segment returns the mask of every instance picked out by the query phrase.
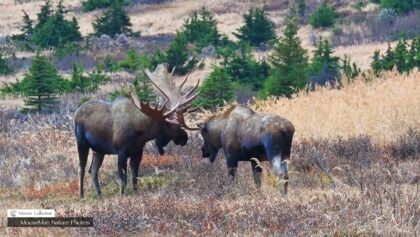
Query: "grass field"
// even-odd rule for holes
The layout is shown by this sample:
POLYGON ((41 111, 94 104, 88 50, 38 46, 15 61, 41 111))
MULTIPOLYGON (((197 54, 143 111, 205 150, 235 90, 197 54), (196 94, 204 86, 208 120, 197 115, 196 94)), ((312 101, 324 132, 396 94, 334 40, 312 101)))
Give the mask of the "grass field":
MULTIPOLYGON (((103 195, 100 199, 95 196, 90 175, 85 177, 85 199, 79 199, 78 180, 78 158, 73 127, 73 114, 83 96, 76 94, 66 95, 61 98, 60 109, 51 115, 21 114, 15 110, 23 106, 23 98, 14 96, 0 97, 0 236, 95 236, 99 235, 120 236, 380 236, 420 236, 420 72, 416 70, 407 75, 394 72, 383 73, 378 79, 368 73, 374 50, 386 51, 387 42, 365 42, 348 46, 340 45, 333 48, 335 55, 342 57, 346 54, 372 79, 357 78, 349 84, 345 79, 340 89, 317 88, 310 92, 303 91, 290 98, 270 98, 264 101, 258 99, 251 106, 258 112, 282 115, 291 121, 296 129, 290 162, 290 182, 288 195, 282 194, 277 187, 277 181, 268 162, 263 164, 263 183, 260 191, 254 186, 250 163, 240 163, 236 180, 233 184, 228 178, 224 157, 221 153, 212 166, 208 160, 201 158, 201 139, 198 132, 189 132, 189 142, 184 148, 169 144, 165 156, 159 157, 153 144, 146 145, 141 165, 140 190, 134 193, 129 183, 127 195, 120 197, 118 193, 117 156, 106 156, 99 177, 103 195), (55 209, 58 216, 93 216, 94 228, 6 228, 6 208, 38 208, 55 209)), ((286 1, 175 0, 156 5, 135 4, 127 9, 135 30, 141 30, 143 37, 175 33, 191 11, 204 5, 214 14, 221 32, 233 38, 232 32, 242 25, 242 14, 252 7, 268 4, 270 17, 274 22, 279 36, 283 29, 283 18, 287 5, 286 1)), ((23 9, 34 19, 43 0, 0 0, 0 37, 18 33, 23 9)), ((101 10, 85 13, 81 10, 80 1, 63 0, 64 4, 79 21, 81 33, 85 36, 93 32, 91 24, 101 10)), ((134 77, 128 72, 110 73, 113 80, 89 97, 104 99, 106 94, 134 77)), ((353 1, 331 1, 341 13, 346 14, 345 21, 359 14, 370 14, 377 6, 369 3, 361 12, 349 6, 353 1)), ((314 48, 311 35, 331 35, 329 31, 312 29, 309 25, 302 25, 298 34, 310 55, 314 48)), ((207 59, 205 68, 191 73, 191 83, 207 76, 211 69, 211 59, 207 59)), ((22 79, 26 71, 22 69, 14 74, 0 77, 0 83, 22 79)), ((189 124, 199 122, 212 112, 199 112, 189 124)), ((33 52, 17 51, 16 56, 20 59, 33 57, 33 52)), ((307 0, 308 5, 318 5, 318 0, 307 0)), ((104 52, 93 52, 95 57, 102 57, 104 52)), ((109 49, 114 53, 121 49, 109 49)), ((69 72, 61 71, 66 77, 69 72)))
MULTIPOLYGON (((1 120, 0 149, 3 155, 2 161, 0 208, 3 214, 7 208, 53 208, 62 216, 84 215, 95 217, 95 227, 86 229, 54 229, 0 228, 0 235, 26 236, 87 235, 107 234, 116 235, 130 234, 167 235, 278 235, 291 236, 324 235, 346 236, 367 235, 392 236, 415 236, 420 234, 419 218, 420 210, 420 164, 418 160, 420 152, 420 100, 417 92, 420 86, 420 74, 416 72, 406 76, 400 76, 390 73, 370 83, 357 81, 338 90, 319 89, 308 94, 302 93, 291 99, 273 99, 256 103, 257 110, 287 116, 294 124, 297 130, 292 152, 290 192, 285 196, 275 187, 276 181, 268 164, 264 164, 263 186, 260 192, 254 187, 250 164, 244 163, 240 164, 237 181, 233 184, 228 179, 223 157, 219 157, 213 165, 200 157, 200 140, 197 133, 192 133, 187 147, 169 147, 167 156, 158 157, 152 146, 147 146, 141 168, 141 190, 135 194, 130 189, 125 197, 119 197, 114 155, 106 158, 99 175, 104 194, 102 198, 96 198, 90 184, 91 178, 87 178, 87 196, 84 200, 78 197, 77 171, 78 163, 74 137, 72 133, 72 115, 65 112, 47 117, 34 115, 22 122, 16 119, 1 120)), ((75 98, 66 98, 69 112, 75 108, 75 98)))

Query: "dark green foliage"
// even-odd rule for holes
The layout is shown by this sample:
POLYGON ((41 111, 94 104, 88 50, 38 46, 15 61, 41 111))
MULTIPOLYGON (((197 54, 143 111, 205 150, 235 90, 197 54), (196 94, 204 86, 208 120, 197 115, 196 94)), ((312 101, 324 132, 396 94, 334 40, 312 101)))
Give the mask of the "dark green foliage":
POLYGON ((188 48, 189 43, 185 35, 181 32, 177 32, 175 39, 171 43, 169 47, 165 53, 165 62, 168 63, 168 68, 171 72, 175 66, 175 73, 182 75, 192 70, 196 66, 197 61, 194 56, 194 52, 188 48))
POLYGON ((290 97, 292 94, 305 87, 307 83, 307 77, 308 59, 307 52, 301 45, 301 41, 297 35, 298 28, 296 16, 290 14, 285 18, 286 27, 283 33, 284 35, 275 46, 273 54, 269 56, 269 61, 273 66, 271 73, 267 80, 265 81, 264 86, 263 95, 266 96, 272 95, 277 96, 285 96, 290 97))
POLYGON ((58 75, 57 71, 47 58, 43 57, 38 52, 35 57, 32 61, 32 63, 28 73, 27 73, 22 81, 23 89, 23 93, 26 98, 25 98, 24 102, 27 107, 27 110, 34 110, 39 112, 44 111, 51 111, 56 103, 56 95, 61 92, 65 90, 65 81, 58 75))
POLYGON ((218 106, 222 106, 224 103, 224 101, 229 102, 233 99, 234 95, 233 90, 233 84, 231 79, 228 74, 226 68, 218 66, 214 66, 212 71, 200 87, 200 93, 197 99, 193 101, 194 106, 199 106, 203 108, 208 109, 214 108, 218 106))
POLYGON ((116 0, 103 14, 103 15, 95 19, 94 24, 93 22, 93 27, 97 36, 104 35, 108 35, 113 37, 117 34, 124 34, 132 36, 139 36, 140 32, 133 32, 131 29, 132 23, 131 25, 130 19, 127 14, 123 8, 122 3, 116 0))
POLYGON ((376 76, 379 76, 382 70, 383 70, 382 66, 382 62, 380 58, 380 52, 379 50, 375 50, 374 54, 372 58, 372 60, 371 67, 373 71, 376 76))
POLYGON ((409 69, 407 63, 408 52, 406 46, 406 41, 402 39, 400 39, 395 49, 394 54, 394 60, 395 66, 399 73, 408 72, 409 69))
POLYGON ((9 54, 6 49, 0 48, 0 75, 4 75, 12 73, 13 71, 8 62, 9 54))
POLYGON ((45 5, 41 6, 41 10, 37 15, 37 24, 35 25, 35 29, 38 30, 48 21, 52 14, 53 13, 51 1, 49 0, 45 0, 45 5))
POLYGON ((217 46, 219 44, 220 36, 217 27, 217 23, 212 14, 203 6, 199 11, 194 11, 186 21, 184 22, 182 31, 186 39, 189 43, 193 43, 198 49, 211 45, 217 46))
POLYGON ((71 79, 69 82, 69 91, 74 92, 79 92, 83 93, 90 92, 96 92, 100 85, 104 84, 106 82, 111 80, 108 76, 104 75, 100 70, 96 70, 86 76, 85 74, 84 76, 84 68, 76 64, 74 64, 73 67, 71 79))
POLYGON ((328 6, 328 4, 326 0, 324 0, 321 4, 314 12, 310 17, 309 21, 312 27, 317 28, 325 27, 329 27, 333 25, 336 21, 337 15, 334 9, 328 6))
POLYGON ((395 10, 398 14, 403 14, 415 9, 419 9, 420 7, 420 1, 418 0, 380 0, 380 4, 382 8, 387 8, 395 10))
POLYGON ((306 6, 305 0, 296 0, 296 5, 298 14, 300 17, 304 17, 305 16, 305 12, 306 6))
POLYGON ((151 58, 146 54, 139 55, 136 50, 133 48, 128 51, 127 56, 124 60, 119 61, 116 66, 116 69, 122 69, 130 71, 135 71, 141 69, 148 68, 151 64, 151 58))
POLYGON ((239 40, 244 41, 249 43, 253 46, 258 46, 264 43, 273 44, 276 39, 276 35, 274 29, 274 22, 271 21, 263 8, 258 8, 254 9, 250 9, 249 12, 243 15, 243 19, 245 23, 245 25, 241 27, 238 31, 238 33, 233 33, 239 40))
POLYGON ((249 45, 245 44, 241 44, 236 51, 229 56, 223 64, 225 67, 229 75, 234 82, 237 82, 243 86, 248 87, 252 90, 255 91, 261 90, 264 82, 268 76, 269 70, 269 65, 264 61, 258 62, 254 59, 252 54, 252 50, 249 45))
POLYGON ((393 50, 389 44, 384 56, 380 57, 380 51, 375 51, 373 58, 372 56, 373 61, 371 64, 371 68, 378 77, 381 71, 387 71, 395 69, 400 73, 410 73, 411 70, 415 68, 420 68, 420 37, 416 37, 411 41, 410 47, 405 40, 401 38, 398 43, 394 50, 393 50))
POLYGON ((115 2, 126 3, 130 2, 129 1, 119 0, 86 0, 81 2, 83 9, 86 12, 102 8, 106 8, 110 6, 115 2))
MULTIPOLYGON (((45 48, 53 46, 62 46, 70 42, 80 41, 82 39, 81 35, 77 21, 74 17, 71 21, 67 20, 64 18, 67 11, 62 4, 62 1, 59 2, 56 11, 52 15, 51 4, 49 1, 46 1, 46 5, 42 6, 41 11, 38 15, 38 24, 34 27, 32 37, 32 41, 37 45, 45 48)), ((27 14, 24 17, 24 21, 28 21, 26 28, 30 28, 29 27, 30 18, 26 19, 27 14)), ((28 36, 27 32, 23 32, 28 36)))
POLYGON ((348 80, 354 79, 358 76, 359 76, 361 72, 360 68, 358 68, 355 62, 351 63, 351 60, 349 56, 348 55, 344 55, 344 59, 340 60, 342 61, 342 65, 341 63, 340 68, 342 70, 342 74, 345 75, 348 80))
POLYGON ((333 52, 329 43, 328 40, 323 40, 321 39, 316 50, 315 49, 314 54, 309 70, 310 77, 309 79, 312 90, 314 85, 319 85, 323 86, 329 83, 334 86, 337 82, 340 82, 339 61, 339 57, 332 56, 333 52))
POLYGON ((33 27, 33 20, 30 19, 28 14, 24 11, 23 10, 24 15, 22 19, 23 25, 21 29, 22 33, 22 35, 21 33, 22 38, 30 38, 32 35, 34 30, 33 27))
POLYGON ((388 42, 388 47, 386 52, 382 59, 382 68, 385 70, 393 70, 395 64, 394 61, 394 51, 393 53, 392 48, 388 42))
POLYGON ((321 39, 318 45, 316 50, 314 50, 314 54, 310 68, 310 75, 314 75, 321 71, 321 69, 325 66, 329 68, 330 69, 338 69, 338 67, 339 57, 333 56, 332 57, 333 52, 328 40, 323 40, 321 39))

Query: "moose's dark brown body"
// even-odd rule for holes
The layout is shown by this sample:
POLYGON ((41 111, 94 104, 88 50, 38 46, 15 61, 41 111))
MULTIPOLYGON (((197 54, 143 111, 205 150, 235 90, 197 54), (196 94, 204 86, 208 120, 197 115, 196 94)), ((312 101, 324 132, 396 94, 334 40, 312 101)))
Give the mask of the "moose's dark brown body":
POLYGON ((147 103, 140 101, 136 93, 131 90, 131 99, 127 97, 119 97, 112 103, 95 100, 87 102, 80 106, 74 115, 75 129, 79 159, 80 196, 84 197, 83 183, 89 148, 94 151, 92 164, 90 169, 93 179, 93 183, 97 196, 101 193, 98 180, 98 171, 103 161, 105 154, 118 154, 118 171, 120 182, 120 195, 124 193, 127 180, 127 161, 130 157, 130 166, 132 173, 133 188, 136 190, 138 171, 145 142, 155 139, 159 153, 163 154, 163 147, 171 141, 178 145, 186 145, 188 138, 187 134, 182 128, 190 129, 185 123, 184 116, 190 103, 199 93, 193 93, 198 86, 199 82, 188 92, 184 94, 180 92, 188 77, 188 75, 180 86, 176 87, 173 82, 172 73, 168 73, 165 65, 159 64, 153 73, 146 69, 145 73, 159 92, 166 100, 159 109, 159 103, 153 108, 147 103))
MULTIPOLYGON (((201 127, 201 132, 204 142, 202 149, 203 153, 203 157, 209 157, 210 161, 214 161, 220 148, 223 149, 226 159, 229 175, 234 178, 239 161, 251 161, 254 176, 254 180, 257 186, 260 186, 262 169, 254 158, 260 161, 270 161, 276 174, 288 180, 288 166, 287 162, 290 156, 293 135, 295 130, 293 124, 284 117, 257 113, 248 107, 240 105, 230 107, 227 111, 215 115, 209 118, 201 127)), ((287 180, 285 183, 285 192, 287 192, 287 180)))
POLYGON ((165 121, 155 121, 143 113, 133 104, 132 100, 126 97, 119 97, 112 103, 97 100, 93 100, 85 103, 76 111, 74 116, 76 140, 79 154, 80 170, 79 176, 80 180, 80 194, 83 198, 83 182, 89 149, 92 149, 94 153, 91 167, 88 171, 92 174, 94 187, 97 195, 101 195, 98 179, 98 172, 104 158, 105 154, 118 154, 118 171, 121 179, 126 185, 127 173, 127 160, 130 156, 130 166, 132 174, 132 180, 133 188, 136 189, 136 180, 142 155, 143 148, 146 142, 156 139, 156 144, 161 154, 163 153, 163 147, 168 144, 171 140, 178 145, 185 145, 188 139, 187 133, 178 125, 171 124, 165 121))

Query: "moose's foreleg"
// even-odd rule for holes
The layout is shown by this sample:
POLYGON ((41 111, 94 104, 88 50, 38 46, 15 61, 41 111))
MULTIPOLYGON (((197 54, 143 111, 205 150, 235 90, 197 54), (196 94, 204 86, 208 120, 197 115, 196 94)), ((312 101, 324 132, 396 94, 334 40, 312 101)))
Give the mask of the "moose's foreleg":
POLYGON ((228 173, 228 174, 232 181, 236 180, 235 179, 237 169, 238 165, 238 161, 234 156, 228 155, 227 154, 226 158, 228 173))
POLYGON ((257 188, 260 188, 261 186, 261 182, 262 168, 259 162, 257 162, 256 158, 252 158, 254 159, 251 159, 251 163, 253 174, 255 186, 256 184, 257 188))
POLYGON ((139 171, 139 167, 142 156, 142 152, 138 153, 137 153, 131 156, 130 161, 130 166, 131 174, 133 189, 135 192, 137 189, 137 180, 139 171))

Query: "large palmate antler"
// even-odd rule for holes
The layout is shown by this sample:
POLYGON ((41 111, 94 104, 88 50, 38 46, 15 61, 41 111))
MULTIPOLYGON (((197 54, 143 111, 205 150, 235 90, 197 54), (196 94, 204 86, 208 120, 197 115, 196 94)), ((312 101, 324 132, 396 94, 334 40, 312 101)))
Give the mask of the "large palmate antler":
POLYGON ((148 103, 144 103, 139 100, 136 93, 132 93, 131 96, 135 105, 145 114, 155 119, 164 120, 173 123, 177 123, 187 129, 193 130, 196 128, 192 128, 185 124, 184 113, 192 112, 187 109, 191 106, 190 102, 198 96, 199 92, 194 93, 199 84, 199 80, 197 83, 191 90, 186 93, 182 94, 182 88, 187 80, 189 75, 187 75, 179 87, 176 86, 172 77, 174 70, 170 73, 167 70, 166 66, 160 63, 156 68, 154 72, 150 72, 147 68, 145 71, 146 75, 151 81, 159 93, 166 99, 162 106, 159 109, 159 104, 158 102, 153 110, 148 103), (176 112, 175 120, 170 118, 170 117, 174 118, 174 112, 176 112))

